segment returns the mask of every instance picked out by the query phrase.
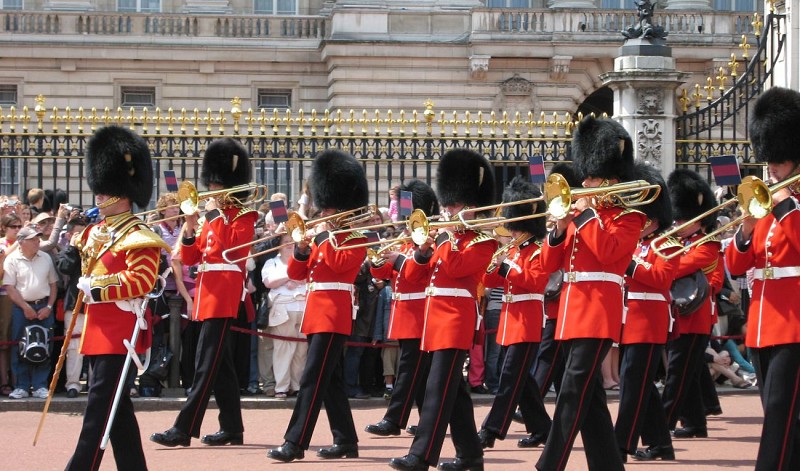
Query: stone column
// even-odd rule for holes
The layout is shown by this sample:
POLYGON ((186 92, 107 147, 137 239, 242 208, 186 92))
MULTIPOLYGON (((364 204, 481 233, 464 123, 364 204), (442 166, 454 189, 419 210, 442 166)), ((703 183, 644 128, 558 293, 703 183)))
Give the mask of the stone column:
POLYGON ((634 153, 636 160, 647 161, 660 169, 665 178, 675 167, 675 120, 676 116, 675 91, 685 81, 689 74, 675 70, 675 60, 671 55, 671 49, 665 45, 663 40, 645 39, 628 40, 620 50, 620 56, 615 59, 614 71, 601 75, 604 84, 610 87, 614 92, 614 116, 628 131, 634 144, 634 153))

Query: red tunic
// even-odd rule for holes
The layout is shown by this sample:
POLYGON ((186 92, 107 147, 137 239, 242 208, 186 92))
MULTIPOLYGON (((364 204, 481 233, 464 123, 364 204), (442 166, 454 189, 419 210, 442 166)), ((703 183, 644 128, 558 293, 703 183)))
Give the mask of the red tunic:
POLYGON ((499 269, 485 276, 484 283, 488 286, 504 285, 504 295, 496 338, 498 344, 505 346, 525 342, 540 342, 545 317, 543 298, 548 279, 547 273, 542 269, 539 257, 541 250, 541 245, 531 238, 510 250, 507 259, 500 265, 499 269), (514 302, 514 296, 527 296, 533 295, 538 299, 527 299, 514 302))
MULTIPOLYGON (((697 311, 687 316, 682 316, 678 322, 678 334, 695 334, 710 335, 713 322, 713 316, 712 301, 714 292, 719 291, 719 287, 715 289, 714 285, 717 281, 713 279, 713 273, 717 268, 720 258, 720 241, 713 239, 692 248, 687 252, 676 258, 680 262, 675 269, 674 278, 678 279, 692 274, 699 269, 705 273, 711 287, 709 296, 703 303, 697 311)), ((702 233, 697 233, 680 242, 685 246, 706 235, 702 233)))
MULTIPOLYGON (((85 307, 86 318, 81 340, 81 353, 86 355, 123 354, 128 353, 122 341, 131 339, 136 320, 134 310, 142 306, 143 298, 155 286, 161 249, 168 247, 159 236, 129 212, 107 218, 98 224, 87 227, 80 236, 79 246, 85 258, 91 255, 92 247, 90 233, 95 234, 107 229, 112 239, 98 250, 99 257, 90 274, 92 299, 85 307)), ((150 345, 151 335, 147 332, 140 332, 136 347, 137 353, 144 353, 150 345)))
MULTIPOLYGON (((255 223, 257 219, 257 212, 232 206, 208 212, 199 237, 191 239, 183 239, 181 246, 181 257, 184 264, 188 266, 199 264, 192 318, 201 321, 213 318, 236 318, 245 293, 245 282, 247 274, 244 260, 236 264, 226 262, 222 254, 226 249, 253 241, 255 223)), ((228 254, 228 259, 233 260, 245 257, 249 251, 246 247, 228 254)))
MULTIPOLYGON (((667 260, 657 255, 650 247, 651 238, 640 242, 638 250, 626 273, 626 283, 628 296, 626 304, 626 315, 620 344, 652 343, 661 345, 666 343, 671 322, 671 305, 670 288, 674 278, 674 272, 679 263, 678 257, 667 260), (658 301, 657 296, 664 298, 658 301)), ((662 243, 662 251, 666 254, 672 253, 680 247, 678 241, 671 239, 662 243)))
MULTIPOLYGON (((366 257, 366 247, 347 250, 336 250, 329 240, 329 232, 324 232, 317 235, 310 246, 311 250, 310 255, 303 255, 296 251, 286 267, 289 279, 306 281, 308 292, 301 330, 306 335, 318 333, 336 333, 346 335, 351 335, 354 307, 353 284, 366 257), (323 284, 334 283, 337 287, 350 289, 329 289, 323 284)), ((337 247, 363 243, 366 238, 361 232, 345 232, 337 235, 337 247)))
POLYGON ((580 338, 608 338, 618 342, 621 334, 623 306, 622 276, 630 262, 646 218, 642 212, 612 207, 585 210, 573 220, 560 240, 555 240, 553 231, 543 246, 542 264, 547 273, 563 268, 565 279, 561 292, 560 306, 556 329, 555 340, 566 340, 580 338), (585 277, 594 277, 604 276, 610 281, 579 281, 585 277))
MULTIPOLYGON (((471 348, 478 322, 477 288, 497 246, 495 239, 478 232, 468 230, 461 233, 454 233, 450 239, 445 239, 446 234, 440 234, 436 248, 427 264, 415 263, 408 263, 409 277, 418 277, 420 271, 432 271, 426 292, 427 292, 421 349, 425 351, 433 351, 445 349, 459 349, 466 350, 471 348), (459 293, 461 295, 438 295, 445 292, 459 293)), ((415 259, 422 261, 419 251, 415 255, 415 259)))
POLYGON ((421 339, 424 319, 425 300, 424 296, 429 277, 418 277, 414 279, 408 277, 406 266, 415 263, 412 258, 415 248, 412 243, 407 243, 398 251, 402 254, 393 265, 386 263, 377 267, 371 267, 372 277, 392 280, 392 300, 387 339, 421 339))
POLYGON ((729 271, 735 275, 744 274, 748 269, 753 267, 760 271, 754 280, 749 310, 746 346, 759 348, 800 342, 800 306, 796 297, 800 289, 800 277, 796 276, 779 277, 776 273, 776 268, 794 267, 787 271, 800 271, 800 211, 796 195, 775 206, 772 214, 768 215, 757 222, 749 242, 742 240, 740 231, 736 233, 735 242, 728 246, 725 253, 729 271))

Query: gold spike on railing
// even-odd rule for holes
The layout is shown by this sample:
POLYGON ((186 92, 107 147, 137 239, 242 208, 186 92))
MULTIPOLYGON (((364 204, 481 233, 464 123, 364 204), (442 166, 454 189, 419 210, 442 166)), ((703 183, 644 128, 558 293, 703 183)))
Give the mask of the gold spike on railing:
POLYGON ((763 22, 761 21, 760 16, 758 12, 754 12, 753 19, 751 23, 754 29, 754 33, 757 39, 761 34, 761 30, 763 26, 763 22))

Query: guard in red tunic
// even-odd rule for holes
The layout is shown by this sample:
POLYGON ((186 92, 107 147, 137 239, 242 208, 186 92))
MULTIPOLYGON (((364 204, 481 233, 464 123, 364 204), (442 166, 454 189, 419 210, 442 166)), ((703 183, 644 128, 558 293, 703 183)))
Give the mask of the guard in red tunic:
MULTIPOLYGON (((312 241, 306 239, 296 244, 295 252, 287 267, 288 278, 307 281, 308 292, 301 330, 307 337, 309 346, 306 365, 302 375, 296 404, 285 435, 285 441, 280 447, 269 450, 268 457, 285 462, 304 458, 304 453, 308 448, 323 402, 325 406, 333 438, 333 446, 319 450, 316 455, 325 459, 358 457, 358 440, 347 396, 343 374, 343 358, 345 343, 351 332, 354 315, 354 281, 366 256, 366 248, 339 250, 334 248, 365 243, 366 237, 359 231, 343 231, 336 235, 336 245, 330 241, 330 233, 326 230, 315 235, 312 241)), ((324 217, 365 206, 369 198, 368 186, 362 164, 350 155, 334 150, 328 150, 317 155, 312 165, 310 187, 315 205, 321 209, 320 217, 324 217)), ((328 226, 332 229, 337 229, 334 219, 328 226)))
MULTIPOLYGON (((674 278, 673 274, 679 262, 677 258, 666 260, 655 253, 651 246, 654 238, 671 227, 673 220, 671 202, 666 184, 658 169, 644 163, 636 163, 636 179, 659 185, 662 191, 654 202, 639 208, 648 216, 635 254, 626 271, 626 311, 620 343, 623 347, 620 369, 620 394, 618 415, 615 427, 617 441, 623 453, 634 455, 637 460, 674 459, 674 452, 659 393, 653 383, 661 362, 663 350, 672 325, 670 288, 674 278), (650 445, 646 450, 636 451, 640 435, 644 444, 650 445)), ((665 254, 673 253, 681 247, 676 239, 671 238, 661 243, 660 248, 665 254)))
MULTIPOLYGON (((697 310, 690 314, 683 316, 677 321, 679 337, 667 343, 668 365, 662 400, 669 429, 674 429, 674 438, 706 437, 707 433, 705 411, 701 393, 700 381, 705 365, 704 352, 707 347, 713 321, 713 300, 715 290, 711 278, 720 261, 720 242, 714 237, 682 253, 678 258, 679 263, 674 272, 675 279, 692 275, 699 270, 705 274, 711 287, 709 296, 697 310), (684 428, 675 429, 679 416, 683 422, 684 428)), ((667 182, 672 200, 675 225, 682 225, 714 207, 717 203, 707 182, 695 172, 687 169, 677 169, 670 174, 667 182)), ((676 235, 682 247, 706 236, 706 230, 714 224, 716 214, 712 213, 705 218, 686 225, 676 235)))
MULTIPOLYGON (((128 358, 124 341, 130 340, 137 320, 137 310, 143 309, 143 298, 156 284, 160 251, 167 245, 131 212, 133 202, 144 208, 149 203, 153 184, 152 162, 146 142, 129 129, 110 126, 98 129, 88 142, 86 152, 88 182, 103 220, 86 228, 75 243, 81 252, 84 274, 77 284, 84 294, 86 319, 81 341, 81 352, 89 361, 93 373, 90 380, 88 401, 82 428, 76 449, 66 469, 80 471, 99 469, 103 455, 101 441, 110 413, 114 396, 125 364, 128 358), (91 272, 86 274, 90 259, 96 259, 91 272)), ((122 394, 110 434, 117 470, 147 470, 138 426, 130 396, 122 394)), ((136 351, 141 354, 149 347, 150 331, 146 330, 138 336, 136 351)))
MULTIPOLYGON (((257 213, 241 204, 241 199, 246 197, 246 191, 231 195, 220 194, 216 199, 216 208, 206 213, 200 233, 196 234, 198 215, 186 215, 180 248, 182 262, 187 265, 199 264, 192 318, 202 322, 198 341, 194 378, 191 390, 173 426, 165 432, 152 434, 150 440, 165 446, 189 446, 192 437, 199 437, 200 429, 212 390, 219 410, 219 432, 203 436, 201 443, 213 446, 243 443, 243 427, 238 384, 233 358, 230 336, 230 327, 236 319, 245 294, 245 261, 233 264, 226 261, 222 254, 226 249, 250 242, 253 238, 257 213)), ((201 177, 204 184, 211 190, 220 190, 250 183, 252 171, 247 151, 239 142, 231 138, 222 138, 211 143, 204 156, 201 177)), ((247 247, 230 255, 228 259, 238 259, 247 256, 247 247)))
MULTIPOLYGON (((439 231, 435 238, 430 237, 414 254, 414 262, 409 267, 410 271, 420 270, 431 273, 426 290, 424 325, 420 349, 431 352, 431 368, 427 382, 424 402, 418 427, 408 455, 390 460, 390 467, 403 470, 422 470, 437 464, 448 425, 457 452, 455 461, 439 463, 439 469, 452 470, 483 470, 483 454, 475 425, 472 401, 463 378, 462 371, 467 352, 471 348, 480 319, 477 302, 477 288, 498 244, 492 237, 474 230, 466 230, 457 223, 452 227, 439 231)), ((490 204, 494 196, 494 177, 491 166, 485 158, 472 151, 456 149, 443 154, 437 172, 437 194, 445 220, 471 207, 490 204)))
MULTIPOLYGON (((405 429, 415 400, 421 411, 425 392, 424 385, 427 380, 430 363, 430 354, 420 350, 420 346, 424 322, 425 290, 429 280, 429 273, 419 269, 415 278, 407 276, 407 266, 415 262, 412 257, 416 247, 411 241, 403 245, 399 251, 384 253, 382 260, 372 265, 371 272, 374 279, 392 279, 392 301, 387 338, 398 340, 400 350, 397 375, 392 396, 383 419, 379 423, 367 425, 365 432, 380 436, 400 435, 400 429, 405 429)), ((438 215, 439 211, 435 193, 430 186, 419 180, 408 180, 401 185, 400 191, 412 192, 412 208, 422 210, 428 217, 438 215)))
MULTIPOLYGON (((800 407, 800 306, 796 300, 800 288, 800 196, 797 185, 790 186, 774 193, 772 213, 761 219, 747 218, 736 233, 733 244, 729 245, 725 254, 731 274, 741 274, 754 267, 754 281, 749 311, 746 345, 752 349, 764 413, 761 439, 755 469, 777 471, 800 469, 800 433, 798 429, 798 411, 800 407)), ((771 88, 760 97, 753 108, 749 126, 750 138, 758 161, 766 162, 770 180, 778 183, 797 176, 800 168, 800 92, 783 88, 771 88)))
MULTIPOLYGON (((622 459, 613 432, 613 425, 600 379, 600 366, 612 343, 619 342, 623 315, 623 275, 633 255, 646 217, 639 211, 604 203, 601 198, 581 197, 573 204, 575 211, 558 221, 543 246, 542 265, 547 272, 564 269, 560 309, 556 329, 556 339, 564 342, 566 365, 548 440, 536 466, 540 470, 562 470, 566 467, 577 432, 581 431, 589 469, 623 470, 622 459)), ((610 119, 596 119, 590 116, 581 121, 573 137, 572 156, 579 174, 584 176, 583 187, 594 188, 631 180, 633 176, 633 146, 628 134, 620 124, 610 119)))
MULTIPOLYGON (((544 305, 544 292, 550 276, 541 266, 540 257, 542 241, 546 234, 546 224, 544 216, 546 206, 543 199, 537 202, 512 205, 503 208, 503 218, 514 219, 537 214, 541 217, 504 223, 505 228, 509 230, 513 239, 508 253, 499 253, 483 280, 487 287, 503 286, 504 292, 496 341, 505 348, 505 353, 497 394, 479 433, 483 448, 492 448, 496 439, 505 439, 518 403, 527 431, 532 434, 550 431, 551 420, 544 407, 540 391, 531 374, 531 366, 536 356, 545 320, 544 305)), ((503 203, 509 203, 541 197, 541 191, 525 178, 516 176, 510 183, 503 194, 503 203)))

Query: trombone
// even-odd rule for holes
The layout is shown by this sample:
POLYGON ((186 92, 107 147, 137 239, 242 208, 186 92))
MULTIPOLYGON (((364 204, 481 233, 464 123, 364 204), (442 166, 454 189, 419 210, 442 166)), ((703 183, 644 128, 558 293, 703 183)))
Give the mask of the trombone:
POLYGON ((158 219, 150 222, 147 224, 155 224, 179 218, 197 213, 200 200, 210 198, 221 198, 224 200, 231 200, 242 205, 247 205, 262 202, 267 196, 268 186, 254 183, 250 183, 219 190, 214 190, 198 192, 194 184, 189 181, 183 181, 180 186, 177 193, 179 203, 160 208, 135 213, 134 216, 142 218, 150 214, 163 211, 168 208, 179 207, 182 213, 175 216, 158 219), (251 192, 243 201, 233 195, 244 191, 251 192))
POLYGON ((800 182, 800 173, 779 183, 769 186, 756 176, 746 176, 738 186, 736 197, 722 203, 688 221, 665 232, 652 240, 651 246, 655 253, 664 259, 668 260, 678 256, 689 249, 702 244, 731 228, 739 225, 748 217, 759 219, 766 217, 772 210, 772 194, 800 182), (702 237, 685 246, 682 250, 673 252, 665 255, 659 248, 662 240, 673 237, 687 227, 696 222, 701 221, 710 215, 727 207, 737 202, 739 207, 743 208, 743 214, 702 237))
POLYGON ((574 200, 585 197, 599 197, 601 206, 610 206, 635 207, 650 204, 660 195, 661 187, 656 184, 651 184, 644 180, 638 180, 630 182, 624 182, 605 187, 571 189, 567 181, 562 175, 555 173, 549 176, 544 186, 544 193, 548 206, 547 212, 557 219, 563 219, 569 214, 569 210, 574 200))
POLYGON ((486 270, 486 274, 491 273, 496 269, 497 269, 498 265, 495 261, 499 256, 505 255, 512 249, 516 247, 524 242, 532 236, 526 233, 524 233, 519 236, 496 250, 492 256, 492 261, 486 270))

